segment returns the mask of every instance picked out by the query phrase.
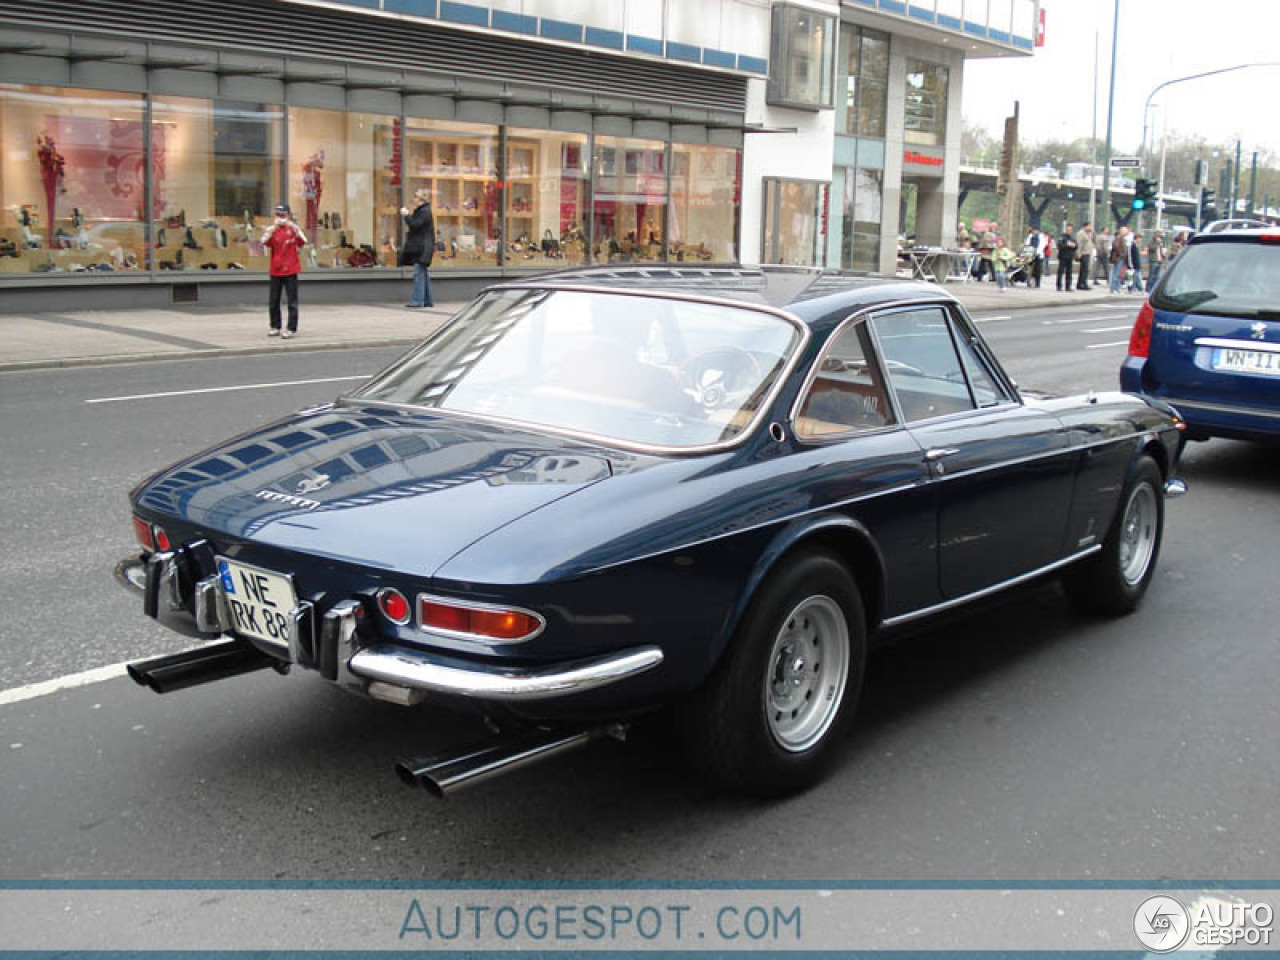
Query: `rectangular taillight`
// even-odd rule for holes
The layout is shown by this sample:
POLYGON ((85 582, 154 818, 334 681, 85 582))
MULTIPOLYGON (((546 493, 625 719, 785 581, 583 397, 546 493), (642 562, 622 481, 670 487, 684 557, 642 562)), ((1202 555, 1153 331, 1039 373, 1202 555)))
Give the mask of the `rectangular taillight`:
POLYGON ((517 642, 530 639, 543 629, 545 622, 539 614, 517 608, 506 608, 484 604, 470 604, 439 597, 418 595, 418 625, 420 629, 492 642, 517 642))
POLYGON ((1154 310, 1149 300, 1142 305, 1136 320, 1131 335, 1128 348, 1128 355, 1132 357, 1149 357, 1151 337, 1154 320, 1154 310))
POLYGON ((132 519, 136 541, 147 550, 152 551, 156 549, 154 537, 151 525, 137 516, 133 516, 132 519))
POLYGON ((1260 235, 1260 241, 1262 244, 1275 245, 1280 245, 1280 231, 1273 231, 1269 232, 1265 232, 1260 235))

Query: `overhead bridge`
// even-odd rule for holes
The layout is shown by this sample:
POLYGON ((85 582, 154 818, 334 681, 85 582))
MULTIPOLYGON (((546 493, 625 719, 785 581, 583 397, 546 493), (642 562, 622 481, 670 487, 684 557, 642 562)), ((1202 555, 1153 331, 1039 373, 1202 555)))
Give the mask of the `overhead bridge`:
MULTIPOLYGON (((1022 174, 1018 178, 1023 188, 1023 202, 1029 224, 1039 226, 1046 210, 1055 205, 1068 204, 1087 204, 1091 185, 1089 178, 1071 179, 1037 176, 1022 174)), ((969 192, 996 193, 997 173, 995 169, 961 164, 959 179, 959 205, 961 209, 969 192)), ((1181 222, 1194 226, 1196 211, 1195 197, 1164 193, 1160 195, 1163 205, 1164 220, 1171 225, 1181 222)), ((1119 225, 1129 225, 1135 212, 1131 207, 1134 192, 1131 186, 1116 187, 1113 182, 1111 189, 1111 210, 1113 222, 1119 225)), ((1101 202, 1103 186, 1100 176, 1095 176, 1092 184, 1095 189, 1097 201, 1101 202)))

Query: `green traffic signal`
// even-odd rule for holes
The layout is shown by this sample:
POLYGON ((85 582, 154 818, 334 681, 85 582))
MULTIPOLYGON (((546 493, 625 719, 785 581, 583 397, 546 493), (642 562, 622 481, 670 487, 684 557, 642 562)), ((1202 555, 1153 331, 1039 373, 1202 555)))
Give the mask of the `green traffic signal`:
POLYGON ((1154 206, 1159 190, 1159 182, 1144 178, 1138 178, 1135 183, 1134 194, 1131 204, 1131 209, 1138 211, 1154 206))

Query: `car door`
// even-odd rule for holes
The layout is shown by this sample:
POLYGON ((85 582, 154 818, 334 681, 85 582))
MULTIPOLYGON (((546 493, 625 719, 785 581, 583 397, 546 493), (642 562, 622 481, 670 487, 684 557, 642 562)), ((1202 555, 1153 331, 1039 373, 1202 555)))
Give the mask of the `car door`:
POLYGON ((957 309, 940 304, 887 310, 870 318, 897 415, 917 441, 937 495, 937 564, 940 593, 947 599, 959 598, 1008 581, 1059 560, 1068 516, 1075 461, 1064 425, 1052 415, 1023 405, 969 323, 957 309))

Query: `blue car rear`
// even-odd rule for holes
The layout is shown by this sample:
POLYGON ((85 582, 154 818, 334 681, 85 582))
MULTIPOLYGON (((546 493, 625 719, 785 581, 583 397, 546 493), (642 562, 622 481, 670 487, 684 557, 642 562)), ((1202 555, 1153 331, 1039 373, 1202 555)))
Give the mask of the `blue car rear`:
POLYGON ((1120 377, 1122 390, 1161 399, 1175 406, 1187 423, 1190 438, 1226 437, 1242 439, 1273 439, 1280 436, 1280 228, 1213 229, 1195 237, 1169 266, 1137 318, 1120 377))

